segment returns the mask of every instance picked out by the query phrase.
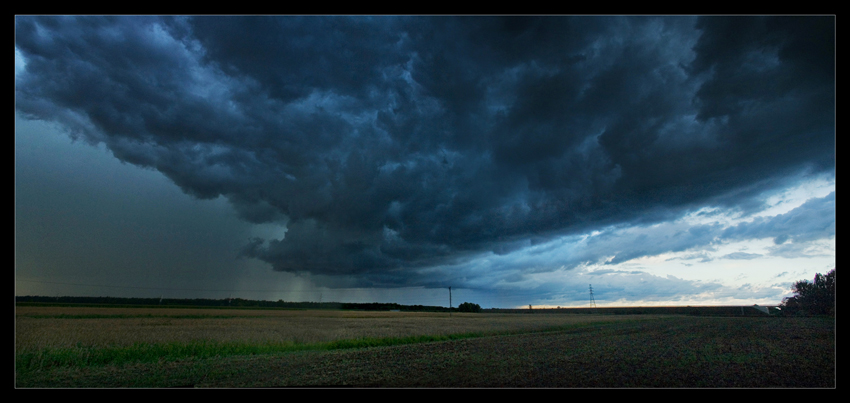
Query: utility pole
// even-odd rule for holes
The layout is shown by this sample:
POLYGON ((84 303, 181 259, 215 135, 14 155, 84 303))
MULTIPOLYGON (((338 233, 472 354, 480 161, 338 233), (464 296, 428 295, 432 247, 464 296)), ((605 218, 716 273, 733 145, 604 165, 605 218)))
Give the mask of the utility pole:
POLYGON ((452 300, 451 291, 451 287, 449 287, 450 295, 450 318, 452 315, 451 316, 452 312, 451 310, 452 308, 452 300))

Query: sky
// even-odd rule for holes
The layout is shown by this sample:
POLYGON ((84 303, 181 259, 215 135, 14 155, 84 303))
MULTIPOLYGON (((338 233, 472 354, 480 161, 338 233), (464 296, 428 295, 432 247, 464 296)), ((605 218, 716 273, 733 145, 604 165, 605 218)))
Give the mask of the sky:
POLYGON ((15 16, 15 295, 197 298, 447 305, 470 301, 485 307, 588 307, 591 287, 596 306, 719 305, 775 305, 791 294, 791 284, 835 268, 835 16, 575 16, 571 17, 445 16, 15 16))

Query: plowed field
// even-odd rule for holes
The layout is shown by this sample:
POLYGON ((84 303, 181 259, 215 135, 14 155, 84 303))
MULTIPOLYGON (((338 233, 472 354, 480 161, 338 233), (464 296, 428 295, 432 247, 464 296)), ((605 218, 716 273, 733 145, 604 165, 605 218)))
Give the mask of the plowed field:
MULTIPOLYGON (((317 351, 306 350, 249 355, 225 355, 206 358, 187 357, 173 360, 97 365, 52 365, 39 368, 16 368, 16 387, 315 387, 338 386, 371 387, 755 387, 835 388, 835 320, 819 318, 723 318, 682 316, 650 318, 638 315, 629 320, 623 318, 560 318, 566 321, 584 319, 550 332, 541 324, 525 323, 527 332, 502 324, 489 334, 455 340, 317 351)), ((486 321, 486 314, 470 317, 470 322, 497 323, 503 319, 486 321)), ((516 323, 523 323, 531 315, 514 315, 516 323)), ((403 321, 403 314, 390 318, 403 321)))

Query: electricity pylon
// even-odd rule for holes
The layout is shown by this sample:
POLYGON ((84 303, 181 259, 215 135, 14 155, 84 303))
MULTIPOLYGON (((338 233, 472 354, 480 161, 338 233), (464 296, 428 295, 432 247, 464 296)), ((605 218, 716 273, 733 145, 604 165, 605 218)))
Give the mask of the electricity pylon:
POLYGON ((596 308, 595 298, 594 300, 592 285, 589 285, 590 301, 590 307, 592 308, 596 308))

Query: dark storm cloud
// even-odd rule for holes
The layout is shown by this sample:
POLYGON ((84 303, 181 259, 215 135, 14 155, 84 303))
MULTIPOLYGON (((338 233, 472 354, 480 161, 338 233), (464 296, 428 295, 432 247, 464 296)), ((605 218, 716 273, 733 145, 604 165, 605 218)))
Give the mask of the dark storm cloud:
MULTIPOLYGON (((812 198, 801 205, 783 214, 746 218, 736 225, 722 223, 730 217, 715 222, 700 224, 688 223, 688 219, 670 221, 647 226, 605 227, 590 236, 576 236, 559 238, 547 244, 534 245, 520 253, 503 257, 495 254, 467 265, 459 265, 454 272, 455 278, 473 277, 481 265, 485 265, 492 282, 497 282, 502 278, 514 282, 529 280, 529 274, 536 273, 577 270, 590 265, 617 265, 632 262, 636 259, 672 253, 682 253, 665 261, 681 260, 684 266, 692 266, 688 261, 707 263, 716 260, 710 252, 717 252, 720 247, 740 242, 763 239, 773 239, 775 245, 768 247, 768 255, 789 258, 824 256, 823 242, 835 238, 834 192, 820 198, 812 198)), ((737 252, 716 257, 728 259, 756 258, 764 255, 751 253, 737 252)), ((606 269, 595 269, 593 273, 607 273, 606 269)), ((694 216, 703 217, 708 215, 700 213, 694 216)))
MULTIPOLYGON (((285 239, 255 239, 243 248, 243 255, 268 261, 276 270, 334 275, 361 274, 368 284, 425 284, 425 278, 411 269, 459 262, 481 252, 509 253, 563 234, 624 222, 658 222, 711 202, 746 209, 754 194, 803 169, 816 173, 834 169, 834 17, 755 18, 463 17, 205 17, 183 18, 127 17, 16 17, 16 45, 27 65, 16 77, 16 108, 28 117, 60 122, 77 138, 105 145, 119 160, 159 170, 188 193, 201 198, 226 197, 245 221, 287 223, 285 239)), ((646 240, 646 247, 616 254, 617 262, 640 256, 654 247, 646 240)))
MULTIPOLYGON (((797 257, 810 256, 803 253, 810 248, 809 242, 835 237, 835 192, 824 197, 810 199, 801 205, 786 213, 770 217, 759 217, 731 226, 726 227, 718 223, 684 226, 679 223, 665 223, 649 229, 627 230, 619 233, 615 231, 601 236, 591 238, 578 256, 587 257, 596 256, 604 258, 613 255, 612 259, 604 264, 617 264, 645 256, 653 256, 665 253, 686 251, 698 248, 713 248, 719 244, 756 239, 773 238, 775 246, 769 248, 772 256, 797 257), (797 245, 782 244, 792 239, 797 245)), ((704 252, 696 252, 675 259, 688 260, 698 259, 704 263, 712 260, 710 256, 704 252)), ((728 259, 753 259, 763 255, 741 252, 735 252, 721 257, 728 259)))
POLYGON ((835 236, 835 191, 830 194, 822 198, 814 198, 810 199, 800 206, 786 213, 771 217, 757 217, 751 221, 742 223, 724 230, 720 236, 726 240, 743 239, 774 238, 774 243, 779 246, 790 239, 798 243, 833 237, 835 236))

